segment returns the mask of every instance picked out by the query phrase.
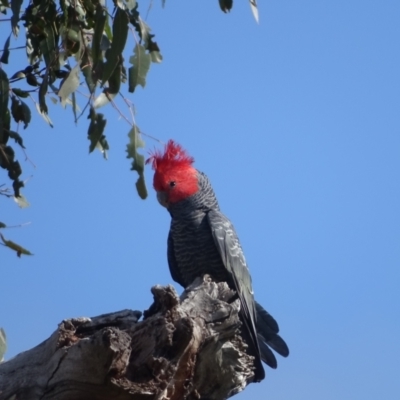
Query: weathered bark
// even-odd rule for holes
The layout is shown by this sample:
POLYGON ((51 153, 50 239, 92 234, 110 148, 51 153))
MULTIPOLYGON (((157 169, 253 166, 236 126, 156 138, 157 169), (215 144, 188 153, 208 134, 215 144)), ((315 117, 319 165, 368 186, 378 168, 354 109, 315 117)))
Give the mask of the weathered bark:
POLYGON ((164 287, 158 286, 153 287, 154 303, 144 314, 144 320, 139 322, 141 312, 126 310, 93 318, 65 319, 48 339, 36 347, 0 364, 0 400, 7 400, 168 400, 198 399, 217 400, 225 399, 244 389, 253 379, 253 358, 246 354, 246 347, 239 334, 238 301, 225 283, 214 283, 206 276, 202 279, 198 279, 179 297, 171 286, 164 287))

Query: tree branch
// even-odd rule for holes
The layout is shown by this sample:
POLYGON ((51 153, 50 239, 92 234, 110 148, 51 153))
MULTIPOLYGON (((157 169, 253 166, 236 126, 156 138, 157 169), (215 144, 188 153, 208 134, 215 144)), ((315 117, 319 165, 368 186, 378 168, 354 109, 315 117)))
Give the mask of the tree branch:
POLYGON ((0 400, 7 400, 107 400, 111 399, 126 400, 171 400, 196 399, 219 400, 225 399, 241 391, 253 378, 253 358, 246 353, 246 346, 239 334, 238 300, 232 301, 236 296, 225 283, 213 283, 207 275, 202 279, 197 279, 179 298, 173 287, 153 286, 154 303, 144 314, 144 320, 139 322, 142 312, 126 310, 92 318, 65 319, 48 339, 31 350, 21 353, 9 361, 0 364, 0 400))

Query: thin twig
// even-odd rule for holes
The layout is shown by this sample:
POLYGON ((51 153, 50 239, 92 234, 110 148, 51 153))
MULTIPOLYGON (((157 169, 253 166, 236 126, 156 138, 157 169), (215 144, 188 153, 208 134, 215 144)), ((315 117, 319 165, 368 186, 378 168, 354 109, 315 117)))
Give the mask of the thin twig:
MULTIPOLYGON (((119 93, 123 100, 126 104, 131 114, 132 120, 134 121, 133 123, 138 129, 134 116, 133 108, 133 104, 129 104, 131 103, 120 91, 119 93)), ((162 144, 164 144, 164 142, 157 138, 144 132, 139 129, 139 132, 145 136, 162 144)), ((132 127, 132 124, 131 125, 132 127)))
POLYGON ((7 49, 10 51, 13 50, 24 49, 27 47, 25 46, 20 46, 11 48, 7 49))
POLYGON ((148 17, 151 9, 152 9, 153 5, 153 0, 150 0, 148 8, 146 14, 145 19, 146 21, 148 17))
POLYGON ((30 162, 32 166, 36 169, 36 167, 35 163, 31 160, 26 151, 23 147, 22 149, 25 156, 25 161, 26 161, 30 162))
POLYGON ((19 228, 24 227, 32 223, 30 222, 25 222, 27 223, 18 224, 20 225, 7 226, 2 229, 9 228, 19 228))

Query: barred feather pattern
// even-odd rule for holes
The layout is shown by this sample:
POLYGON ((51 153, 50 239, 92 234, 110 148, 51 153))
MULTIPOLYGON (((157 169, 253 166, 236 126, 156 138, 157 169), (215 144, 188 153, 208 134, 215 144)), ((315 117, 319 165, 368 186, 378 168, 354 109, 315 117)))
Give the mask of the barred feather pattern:
POLYGON ((263 380, 265 373, 261 363, 261 359, 273 368, 276 368, 276 359, 268 345, 285 353, 287 348, 286 344, 277 334, 278 326, 272 316, 269 320, 264 317, 269 314, 260 306, 255 304, 252 288, 251 278, 238 237, 230 220, 220 212, 219 205, 211 185, 207 177, 203 172, 197 171, 199 189, 197 193, 168 207, 172 218, 168 241, 168 262, 173 279, 184 287, 192 283, 194 279, 207 273, 217 281, 226 281, 230 287, 236 291, 241 303, 241 308, 240 312, 243 325, 242 331, 249 346, 250 353, 255 356, 255 381, 263 380), (260 332, 256 330, 258 312, 265 318, 260 319, 260 332), (267 324, 273 320, 272 328, 267 324), (276 340, 280 343, 275 345, 276 340))

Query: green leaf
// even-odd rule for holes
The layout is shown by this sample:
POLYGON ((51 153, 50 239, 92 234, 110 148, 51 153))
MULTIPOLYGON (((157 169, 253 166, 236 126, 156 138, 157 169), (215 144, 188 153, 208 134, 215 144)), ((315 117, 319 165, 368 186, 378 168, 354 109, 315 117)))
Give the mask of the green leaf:
POLYGON ((19 17, 21 6, 23 2, 23 0, 11 0, 11 9, 13 14, 11 18, 11 22, 13 34, 16 36, 18 36, 19 29, 18 24, 20 18, 19 17))
POLYGON ((25 197, 20 192, 19 196, 14 196, 14 200, 20 208, 26 208, 30 206, 30 204, 25 197))
POLYGON ((107 122, 104 118, 104 114, 97 114, 93 108, 91 108, 88 118, 92 120, 91 121, 88 130, 88 139, 90 140, 89 153, 93 152, 96 147, 102 152, 104 158, 107 159, 107 151, 109 148, 108 143, 103 133, 107 122))
POLYGON ((35 86, 33 87, 39 86, 39 84, 35 75, 31 74, 27 74, 26 77, 26 82, 31 86, 35 86))
POLYGON ((0 120, 4 119, 5 117, 6 112, 8 108, 9 92, 9 82, 8 77, 4 70, 0 67, 0 120))
POLYGON ((45 61, 46 65, 49 71, 52 64, 58 59, 56 56, 56 42, 54 32, 52 25, 46 25, 44 28, 44 38, 40 42, 40 49, 45 61))
MULTIPOLYGON (((14 195, 14 199, 21 208, 23 208, 29 206, 29 204, 27 201, 25 206, 19 203, 16 199, 17 198, 23 197, 20 192, 20 189, 24 186, 24 182, 14 178, 11 179, 14 179, 13 183, 14 195)), ((20 174, 22 171, 18 162, 15 162, 18 164, 13 166, 19 168, 19 172, 18 170, 13 171, 15 172, 13 173, 20 174)))
POLYGON ((4 46, 3 53, 0 59, 0 63, 8 64, 8 60, 10 52, 9 49, 10 42, 11 36, 11 34, 10 34, 6 41, 4 46))
POLYGON ((13 88, 12 91, 16 96, 20 97, 25 98, 29 97, 29 92, 21 90, 22 89, 17 88, 13 88))
POLYGON ((92 43, 92 51, 93 65, 96 65, 98 61, 102 59, 101 51, 100 46, 106 22, 108 18, 106 11, 99 3, 96 8, 95 23, 93 38, 92 43))
POLYGON ((49 127, 53 127, 53 126, 52 122, 47 113, 41 111, 41 109, 39 103, 36 103, 36 107, 37 111, 42 117, 45 121, 47 123, 51 126, 49 127))
POLYGON ((135 0, 125 0, 126 5, 129 10, 131 10, 135 8, 137 3, 137 1, 135 0))
POLYGON ((121 78, 121 72, 122 68, 120 63, 114 70, 112 74, 109 79, 108 84, 107 93, 114 95, 118 94, 119 90, 120 90, 121 78))
POLYGON ((6 336, 5 332, 3 328, 0 328, 0 362, 2 362, 7 349, 7 345, 6 336))
POLYGON ((77 123, 77 109, 79 109, 76 102, 76 96, 74 91, 71 95, 72 105, 72 107, 74 118, 75 123, 77 123))
POLYGON ((9 4, 8 0, 0 0, 1 5, 5 8, 10 8, 10 4, 9 4))
POLYGON ((95 89, 96 85, 96 84, 93 79, 92 72, 92 67, 94 64, 94 62, 90 55, 90 52, 87 46, 85 49, 83 53, 82 54, 82 58, 80 63, 80 67, 83 74, 85 78, 85 80, 90 92, 93 93, 95 89))
POLYGON ((233 4, 233 0, 219 0, 219 4, 222 11, 225 13, 229 12, 232 8, 233 4))
POLYGON ((5 224, 1 222, 0 223, 0 230, 2 228, 6 228, 7 227, 6 224, 5 224))
POLYGON ((259 15, 258 11, 257 4, 256 0, 249 0, 250 2, 251 10, 255 19, 258 24, 259 22, 259 15))
POLYGON ((143 174, 139 174, 139 177, 135 185, 140 198, 145 199, 147 198, 148 194, 145 181, 144 176, 143 174))
POLYGON ((48 108, 46 104, 45 97, 47 93, 48 87, 48 72, 46 72, 40 85, 39 92, 39 99, 40 111, 45 114, 49 113, 48 112, 48 108))
POLYGON ((21 100, 20 100, 22 112, 23 117, 22 120, 24 123, 24 129, 26 129, 31 120, 31 112, 29 107, 26 103, 21 100))
POLYGON ((60 97, 62 106, 65 108, 67 98, 78 88, 80 82, 79 81, 79 75, 80 69, 79 65, 76 65, 70 72, 68 76, 63 83, 59 91, 58 92, 58 96, 60 97))
POLYGON ((104 66, 102 77, 102 86, 107 82, 117 66, 120 64, 123 59, 122 53, 125 47, 126 42, 128 33, 128 28, 129 18, 127 12, 119 8, 117 8, 113 23, 113 38, 110 49, 106 50, 106 55, 107 61, 104 66))
POLYGON ((24 129, 26 128, 31 120, 31 112, 29 108, 26 103, 25 104, 22 100, 15 98, 17 97, 12 97, 11 100, 12 101, 11 108, 11 112, 14 119, 16 123, 23 122, 24 124, 24 129))
POLYGON ((163 58, 160 52, 158 51, 152 51, 150 52, 151 60, 154 63, 161 63, 163 59, 163 58))
POLYGON ((102 107, 107 104, 112 100, 114 99, 116 95, 114 94, 109 94, 106 87, 106 89, 104 89, 102 93, 98 96, 97 97, 93 103, 93 107, 96 109, 102 107))
POLYGON ((13 80, 18 78, 22 79, 22 78, 26 77, 25 70, 22 70, 18 71, 12 75, 10 79, 13 80))
POLYGON ((0 232, 0 237, 5 246, 15 251, 16 252, 18 257, 21 257, 22 254, 27 255, 33 255, 32 253, 21 246, 15 243, 10 240, 6 240, 2 234, 0 232))
POLYGON ((145 47, 137 43, 134 50, 134 55, 130 57, 130 62, 133 66, 129 68, 129 92, 134 92, 137 85, 141 85, 144 89, 146 82, 146 76, 150 68, 151 58, 150 54, 146 53, 145 47))
POLYGON ((73 26, 70 26, 67 32, 67 38, 71 41, 77 43, 79 43, 81 38, 80 39, 80 35, 79 26, 75 25, 71 25, 73 26))
POLYGON ((140 135, 140 131, 138 127, 134 125, 128 134, 129 140, 127 147, 127 158, 133 158, 131 169, 137 171, 139 175, 138 179, 136 183, 136 188, 139 195, 142 199, 146 199, 148 195, 147 190, 145 183, 144 174, 145 159, 142 154, 138 153, 138 149, 144 147, 144 143, 140 135))
POLYGON ((83 0, 83 5, 86 11, 92 14, 94 13, 95 9, 96 2, 95 2, 91 0, 83 0))
POLYGON ((147 47, 147 43, 150 36, 151 27, 144 21, 142 19, 139 15, 138 17, 138 21, 140 32, 140 37, 146 49, 147 47))
POLYGON ((3 136, 4 134, 3 129, 5 128, 4 124, 7 119, 8 110, 9 90, 9 81, 7 75, 0 66, 0 143, 3 143, 3 136))
POLYGON ((113 36, 111 28, 109 22, 109 18, 107 18, 104 30, 104 32, 110 43, 112 40, 113 36))
POLYGON ((12 131, 9 131, 9 137, 15 140, 16 143, 20 145, 24 150, 25 148, 25 146, 23 144, 23 140, 21 136, 16 132, 12 131))
POLYGON ((2 4, 7 0, 0 0, 0 13, 6 15, 7 15, 7 11, 9 7, 6 7, 2 4))
POLYGON ((120 89, 121 79, 121 72, 122 66, 118 65, 114 70, 108 82, 109 82, 108 87, 104 89, 102 93, 96 98, 92 106, 97 109, 107 104, 116 97, 120 89))
POLYGON ((81 4, 81 2, 70 1, 69 4, 74 10, 78 15, 78 19, 82 21, 84 21, 86 17, 86 11, 84 7, 83 8, 84 4, 81 4))

